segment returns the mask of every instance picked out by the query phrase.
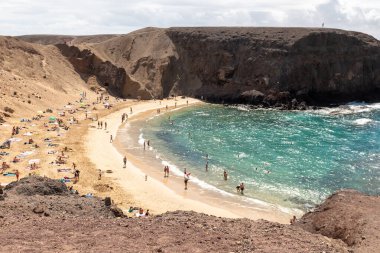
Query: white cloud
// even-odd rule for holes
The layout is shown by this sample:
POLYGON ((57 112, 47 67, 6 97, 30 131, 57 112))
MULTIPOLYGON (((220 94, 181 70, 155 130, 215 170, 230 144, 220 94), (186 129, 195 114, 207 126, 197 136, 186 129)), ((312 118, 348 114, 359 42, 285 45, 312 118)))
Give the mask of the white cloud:
POLYGON ((177 26, 295 26, 320 27, 323 21, 329 27, 361 31, 380 38, 380 0, 374 0, 357 0, 295 0, 291 1, 273 0, 242 0, 238 1, 226 0, 205 0, 196 2, 192 0, 138 0, 134 1, 116 0, 19 0, 0 0, 0 34, 8 35, 31 34, 89 34, 112 33, 125 33, 148 26, 164 27, 177 26))

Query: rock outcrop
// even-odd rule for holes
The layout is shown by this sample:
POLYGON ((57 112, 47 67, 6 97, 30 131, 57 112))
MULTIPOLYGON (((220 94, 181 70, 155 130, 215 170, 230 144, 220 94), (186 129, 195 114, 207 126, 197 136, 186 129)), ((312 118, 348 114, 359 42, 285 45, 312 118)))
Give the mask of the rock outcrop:
MULTIPOLYGON (((114 86, 122 97, 160 98, 176 95, 199 97, 218 102, 258 104, 268 106, 281 106, 287 109, 303 107, 305 103, 318 105, 333 103, 341 103, 354 100, 380 100, 380 42, 372 37, 361 33, 332 29, 292 28, 230 28, 224 27, 210 28, 147 28, 124 35, 109 35, 73 37, 69 44, 82 49, 89 49, 96 63, 91 64, 99 67, 91 70, 81 69, 81 75, 86 71, 93 75, 99 72, 112 76, 117 72, 123 73, 121 79, 109 77, 117 81, 114 86), (116 71, 108 67, 111 63, 115 69, 124 69, 116 71)), ((67 40, 68 36, 38 38, 29 36, 25 39, 42 43, 53 41, 67 40)))
POLYGON ((311 232, 321 234, 328 237, 342 240, 355 252, 377 252, 378 250, 380 231, 380 196, 368 196, 353 190, 346 190, 335 193, 331 196, 315 210, 304 215, 295 225, 311 232))
POLYGON ((307 214, 294 225, 287 225, 261 220, 236 219, 222 218, 194 212, 177 211, 155 216, 129 219, 124 216, 122 210, 114 206, 109 206, 99 198, 94 197, 88 198, 69 193, 64 184, 48 178, 28 177, 5 187, 0 207, 0 249, 5 252, 52 252, 59 248, 66 251, 101 252, 105 251, 120 252, 293 252, 376 252, 379 242, 379 197, 371 197, 352 191, 342 191, 335 194, 313 212, 307 214))

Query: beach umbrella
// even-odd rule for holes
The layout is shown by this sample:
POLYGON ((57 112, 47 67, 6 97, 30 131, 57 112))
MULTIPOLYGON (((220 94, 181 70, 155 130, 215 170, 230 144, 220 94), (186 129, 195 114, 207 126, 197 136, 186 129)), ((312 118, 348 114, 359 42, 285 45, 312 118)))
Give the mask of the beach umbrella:
POLYGON ((43 111, 37 111, 38 114, 43 114, 43 111))

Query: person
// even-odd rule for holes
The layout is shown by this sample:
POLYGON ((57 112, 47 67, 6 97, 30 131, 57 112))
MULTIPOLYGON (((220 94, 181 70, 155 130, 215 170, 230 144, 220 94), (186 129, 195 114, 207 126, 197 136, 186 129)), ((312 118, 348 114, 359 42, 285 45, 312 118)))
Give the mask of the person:
POLYGON ((293 225, 296 223, 296 216, 292 216, 294 217, 290 219, 290 224, 293 225))
POLYGON ((143 147, 144 145, 144 151, 146 148, 146 142, 144 141, 143 147))
POLYGON ((128 213, 131 213, 135 210, 131 205, 128 211, 128 213))
POLYGON ((130 108, 130 114, 134 113, 133 112, 133 110, 131 106, 130 108))
POLYGON ((150 140, 147 141, 147 145, 149 148, 150 144, 150 140))
POLYGON ((227 181, 228 177, 228 174, 225 169, 223 175, 224 176, 224 180, 227 181))
POLYGON ((106 131, 107 129, 107 122, 104 123, 105 129, 106 131))
POLYGON ((78 182, 79 180, 80 171, 79 170, 75 170, 74 174, 75 182, 78 182))
POLYGON ((99 168, 98 179, 99 180, 101 180, 102 174, 101 168, 100 170, 99 168))
POLYGON ((169 166, 165 166, 164 169, 164 177, 169 177, 169 166))
POLYGON ((16 155, 13 159, 13 163, 16 163, 20 161, 20 160, 16 155))
POLYGON ((73 161, 72 165, 74 170, 76 169, 76 165, 73 161))
POLYGON ((206 161, 205 169, 207 173, 208 170, 208 161, 206 161))
POLYGON ((190 173, 187 173, 185 170, 184 177, 185 190, 189 189, 187 188, 188 182, 190 179, 190 173))
POLYGON ((19 181, 19 178, 20 174, 18 170, 17 169, 15 173, 16 177, 16 180, 19 181))
POLYGON ((148 208, 146 212, 145 211, 145 216, 149 216, 150 215, 149 210, 148 208))
POLYGON ((127 161, 127 157, 125 155, 123 159, 123 164, 124 164, 123 168, 126 168, 127 161))
POLYGON ((110 135, 110 143, 114 142, 113 141, 113 137, 114 136, 110 135))
POLYGON ((141 208, 139 208, 139 214, 138 212, 139 217, 144 216, 144 210, 141 208))
POLYGON ((243 181, 240 185, 240 192, 243 196, 244 192, 245 187, 243 181))

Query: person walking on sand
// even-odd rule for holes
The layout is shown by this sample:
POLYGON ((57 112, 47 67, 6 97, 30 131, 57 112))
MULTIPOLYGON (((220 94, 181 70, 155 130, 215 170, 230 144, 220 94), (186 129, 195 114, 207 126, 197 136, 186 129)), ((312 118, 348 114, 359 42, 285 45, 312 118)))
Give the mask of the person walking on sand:
POLYGON ((130 108, 130 114, 134 113, 133 112, 133 110, 131 106, 130 108))
POLYGON ((110 143, 114 142, 113 141, 113 137, 114 136, 110 135, 110 143))
POLYGON ((227 181, 228 177, 228 174, 225 169, 223 175, 224 176, 224 180, 227 181))
POLYGON ((107 129, 107 122, 104 123, 105 129, 106 131, 107 129))
POLYGON ((187 173, 185 168, 184 178, 185 190, 189 189, 188 188, 187 185, 188 187, 188 182, 190 179, 190 174, 192 173, 187 173))
POLYGON ((101 180, 102 174, 102 172, 99 168, 98 176, 98 180, 101 180))
POLYGON ((19 181, 19 177, 20 175, 19 170, 16 170, 15 174, 16 176, 16 180, 19 181))
POLYGON ((100 121, 100 129, 103 129, 103 123, 104 122, 100 121))
POLYGON ((144 141, 143 147, 144 145, 144 150, 146 150, 146 142, 144 141))
POLYGON ((126 168, 127 161, 127 157, 125 156, 124 155, 123 162, 123 168, 126 168))

